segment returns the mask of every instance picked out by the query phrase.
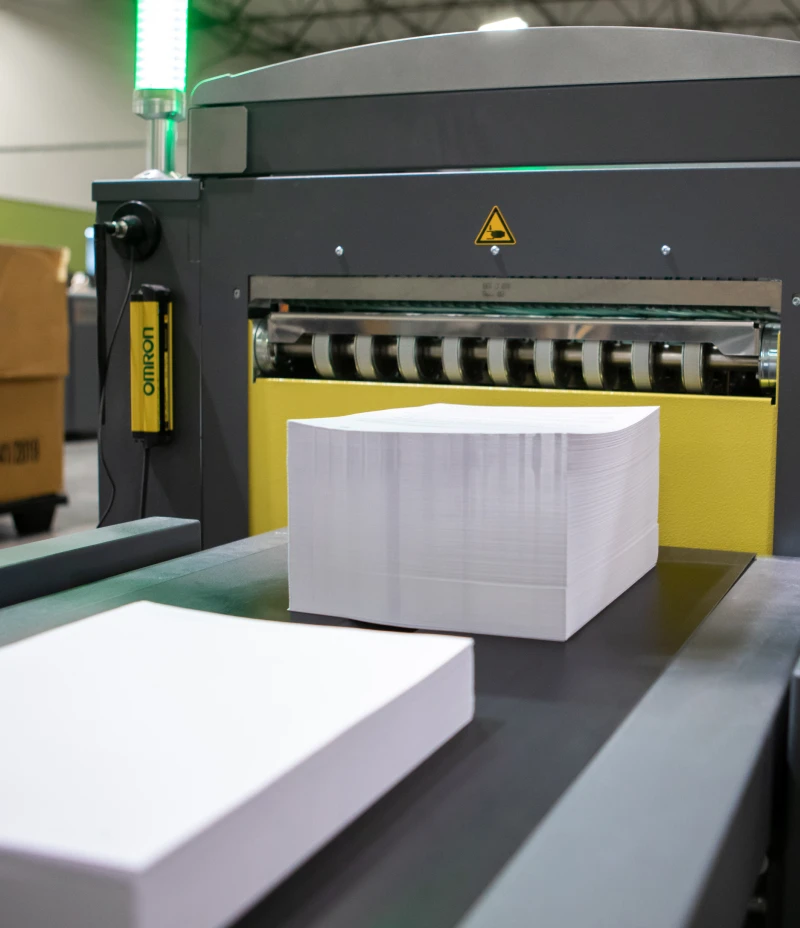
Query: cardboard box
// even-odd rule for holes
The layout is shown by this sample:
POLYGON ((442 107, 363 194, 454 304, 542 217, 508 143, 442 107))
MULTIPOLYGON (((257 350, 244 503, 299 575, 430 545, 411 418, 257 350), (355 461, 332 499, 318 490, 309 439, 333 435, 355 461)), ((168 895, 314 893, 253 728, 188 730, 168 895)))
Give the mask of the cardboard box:
POLYGON ((64 385, 63 377, 33 380, 12 380, 0 381, 0 504, 20 499, 26 499, 60 492, 63 485, 64 385))
POLYGON ((66 286, 69 250, 0 244, 0 504, 61 492, 63 482, 64 378, 68 370, 68 326, 66 286))
POLYGON ((0 244, 0 380, 31 378, 65 377, 68 371, 68 325, 66 288, 69 250, 4 244, 0 244))

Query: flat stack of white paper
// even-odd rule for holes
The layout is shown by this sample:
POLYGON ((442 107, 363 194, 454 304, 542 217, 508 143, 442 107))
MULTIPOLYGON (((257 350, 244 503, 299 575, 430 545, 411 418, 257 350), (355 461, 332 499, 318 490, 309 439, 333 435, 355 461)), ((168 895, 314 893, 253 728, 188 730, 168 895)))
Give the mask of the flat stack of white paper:
POLYGON ((140 602, 0 649, 0 924, 5 928, 219 928, 233 920, 471 720, 473 712, 472 642, 464 639, 239 619, 140 602))
POLYGON ((291 421, 288 427, 290 609, 300 612, 325 614, 388 625, 559 640, 568 638, 656 564, 658 543, 659 407, 494 408, 439 404, 332 418, 291 421))

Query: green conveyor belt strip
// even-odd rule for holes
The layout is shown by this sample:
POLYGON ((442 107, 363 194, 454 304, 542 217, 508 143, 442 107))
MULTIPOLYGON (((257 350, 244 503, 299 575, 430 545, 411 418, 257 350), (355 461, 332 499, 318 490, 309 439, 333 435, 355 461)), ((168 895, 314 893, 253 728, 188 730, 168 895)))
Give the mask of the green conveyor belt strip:
POLYGON ((752 321, 757 322, 778 322, 779 318, 775 314, 759 308, 603 305, 527 304, 497 303, 463 303, 445 302, 431 303, 363 301, 307 300, 301 305, 292 305, 292 310, 322 310, 334 312, 360 312, 481 315, 520 317, 578 318, 591 319, 597 318, 638 319, 752 321))

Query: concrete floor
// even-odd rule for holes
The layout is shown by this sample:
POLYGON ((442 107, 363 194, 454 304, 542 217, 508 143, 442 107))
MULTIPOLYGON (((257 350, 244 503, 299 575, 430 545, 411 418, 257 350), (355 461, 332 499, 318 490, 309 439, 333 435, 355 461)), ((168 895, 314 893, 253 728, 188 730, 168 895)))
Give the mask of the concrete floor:
POLYGON ((16 534, 11 515, 0 515, 0 548, 48 537, 94 528, 98 518, 98 475, 97 442, 93 440, 87 441, 70 441, 65 443, 64 470, 64 491, 70 500, 68 504, 57 508, 52 531, 49 535, 29 536, 21 540, 16 534))

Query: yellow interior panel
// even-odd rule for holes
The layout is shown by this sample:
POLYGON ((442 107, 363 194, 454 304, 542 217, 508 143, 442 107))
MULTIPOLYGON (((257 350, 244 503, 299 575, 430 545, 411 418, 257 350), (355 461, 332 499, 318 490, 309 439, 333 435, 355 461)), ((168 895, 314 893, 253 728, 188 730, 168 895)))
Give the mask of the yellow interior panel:
POLYGON ((347 415, 358 412, 445 402, 475 405, 576 406, 660 405, 661 414, 660 542, 665 545, 750 552, 765 555, 772 551, 777 406, 767 398, 609 392, 287 379, 257 379, 251 387, 249 413, 250 532, 255 535, 287 524, 286 459, 286 423, 291 419, 347 415))

